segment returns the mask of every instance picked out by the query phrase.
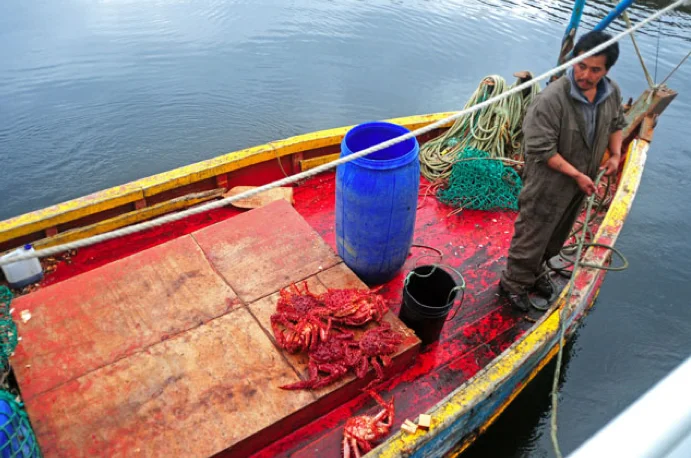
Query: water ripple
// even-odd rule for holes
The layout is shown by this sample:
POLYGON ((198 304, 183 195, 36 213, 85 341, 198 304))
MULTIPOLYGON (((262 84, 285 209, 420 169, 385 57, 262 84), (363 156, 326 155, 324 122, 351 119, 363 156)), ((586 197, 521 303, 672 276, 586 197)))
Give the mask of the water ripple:
MULTIPOLYGON (((6 2, 0 5, 0 40, 8 45, 0 48, 0 155, 10 157, 18 170, 0 184, 0 195, 12 194, 27 181, 50 182, 45 191, 27 190, 28 200, 17 198, 0 210, 1 218, 256 143, 313 130, 380 118, 461 108, 482 77, 497 73, 512 81, 512 73, 520 69, 539 73, 553 66, 572 3, 561 0, 415 0, 269 1, 258 4, 247 0, 151 0, 143 3, 137 0, 68 0, 59 3, 34 0, 26 2, 6 2), (83 172, 94 173, 84 180, 83 172)), ((638 33, 641 50, 660 80, 688 50, 689 13, 677 12, 638 33), (658 33, 663 51, 656 58, 658 33)), ((622 55, 628 57, 614 72, 626 89, 640 84, 643 78, 628 41, 622 43, 622 55)), ((584 11, 582 31, 592 27, 613 5, 590 2, 584 11)), ((662 5, 649 1, 632 6, 631 15, 635 22, 662 5)), ((683 68, 669 82, 677 85, 689 80, 689 68, 683 68)), ((669 111, 689 106, 689 101, 680 97, 669 111)), ((619 31, 623 24, 618 20, 611 28, 619 31)))

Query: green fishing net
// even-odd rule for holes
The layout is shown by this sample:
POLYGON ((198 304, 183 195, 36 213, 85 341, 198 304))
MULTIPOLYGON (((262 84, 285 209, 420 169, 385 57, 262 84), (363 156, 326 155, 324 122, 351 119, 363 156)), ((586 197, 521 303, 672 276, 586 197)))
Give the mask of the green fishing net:
MULTIPOLYGON (((26 413, 22 405, 13 394, 0 388, 0 458, 32 458, 41 456, 35 436, 26 413)), ((10 313, 13 296, 10 290, 5 286, 0 286, 0 367, 3 385, 10 369, 9 360, 17 345, 18 340, 16 326, 10 313)))
POLYGON ((35 436, 30 424, 28 417, 21 404, 15 400, 15 396, 5 390, 0 390, 0 457, 5 458, 37 458, 41 456, 35 436))
POLYGON ((521 178, 515 170, 500 160, 493 158, 486 152, 470 147, 465 147, 458 155, 448 179, 448 184, 437 191, 437 198, 442 202, 450 206, 481 210, 518 209, 518 196, 522 187, 521 178))
POLYGON ((10 290, 5 286, 0 286, 0 369, 3 373, 9 369, 9 358, 15 350, 18 340, 16 325, 13 320, 10 313, 10 306, 13 296, 10 290))

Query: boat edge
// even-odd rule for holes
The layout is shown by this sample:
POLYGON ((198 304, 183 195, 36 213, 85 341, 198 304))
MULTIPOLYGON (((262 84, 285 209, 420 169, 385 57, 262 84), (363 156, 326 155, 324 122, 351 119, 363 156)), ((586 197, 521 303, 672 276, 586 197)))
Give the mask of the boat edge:
MULTIPOLYGON (((432 424, 427 432, 420 431, 413 435, 399 431, 372 451, 370 456, 385 458, 405 456, 459 456, 481 434, 487 430, 515 398, 528 384, 557 354, 560 325, 560 312, 566 307, 573 320, 567 324, 567 338, 573 334, 594 304, 607 271, 581 267, 576 273, 576 288, 570 302, 566 303, 566 291, 562 292, 552 308, 527 332, 488 365, 426 412, 421 412, 432 416, 432 424), (491 397, 503 391, 505 397, 500 402, 480 424, 474 425, 473 414, 491 397), (526 375, 516 380, 511 379, 522 369, 528 369, 526 375), (504 386, 508 382, 513 382, 515 386, 504 386)), ((640 183, 650 142, 640 139, 635 139, 630 143, 620 185, 604 220, 595 237, 594 242, 612 244, 616 241, 631 208, 640 183)), ((610 257, 611 251, 591 246, 584 256, 584 261, 593 264, 604 265, 610 257)))
MULTIPOLYGON (((0 221, 0 243, 5 242, 42 231, 49 237, 58 233, 55 229, 58 225, 110 210, 126 204, 134 204, 139 209, 138 203, 163 192, 227 173, 242 169, 252 165, 275 160, 288 156, 335 145, 339 145, 346 132, 354 126, 351 125, 316 131, 286 138, 227 153, 216 157, 177 168, 99 191, 94 193, 0 221)), ((446 118, 455 112, 440 112, 435 113, 393 118, 384 121, 400 124, 413 130, 446 118)))

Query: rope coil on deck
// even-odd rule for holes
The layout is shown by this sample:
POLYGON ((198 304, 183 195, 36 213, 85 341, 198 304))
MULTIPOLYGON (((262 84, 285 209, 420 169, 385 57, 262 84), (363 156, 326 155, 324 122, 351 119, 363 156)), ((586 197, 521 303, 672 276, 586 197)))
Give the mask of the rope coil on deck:
POLYGON ((276 181, 221 200, 211 202, 176 213, 171 214, 155 219, 84 239, 36 251, 32 253, 23 253, 8 260, 1 260, 0 265, 5 265, 19 261, 39 257, 51 256, 63 252, 88 246, 123 236, 132 234, 182 219, 186 217, 222 207, 241 199, 245 199, 274 188, 291 184, 337 167, 341 165, 384 149, 409 139, 428 133, 462 117, 505 99, 519 92, 529 89, 538 82, 560 73, 577 63, 600 52, 621 39, 668 12, 675 9, 691 0, 677 0, 639 23, 619 33, 609 40, 574 58, 522 84, 515 86, 509 90, 450 116, 400 136, 306 171, 276 181))
MULTIPOLYGON (((490 158, 511 160, 520 159, 522 136, 521 124, 527 108, 540 90, 539 84, 533 84, 529 91, 516 93, 498 102, 493 106, 459 118, 448 130, 438 137, 427 142, 420 148, 421 174, 431 182, 450 178, 453 166, 467 149, 483 151, 490 158)), ((506 82, 500 75, 489 75, 484 78, 466 103, 464 109, 469 108, 518 85, 525 80, 532 80, 532 74, 528 74, 518 78, 514 84, 508 87, 506 82)))

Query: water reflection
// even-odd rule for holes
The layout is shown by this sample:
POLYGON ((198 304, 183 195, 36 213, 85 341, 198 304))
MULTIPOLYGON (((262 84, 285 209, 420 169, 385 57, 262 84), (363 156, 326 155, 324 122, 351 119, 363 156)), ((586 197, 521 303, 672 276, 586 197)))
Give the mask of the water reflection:
MULTIPOLYGON (((375 119, 460 109, 484 75, 499 74, 512 81, 512 72, 526 69, 537 74, 553 68, 572 2, 559 0, 371 0, 310 1, 164 0, 31 0, 0 2, 0 160, 6 169, 0 182, 0 220, 9 217, 240 148, 296 134, 375 119)), ((590 317, 580 345, 594 345, 587 356, 574 357, 565 372, 577 374, 564 407, 560 438, 573 447, 596 429, 593 410, 605 417, 639 392, 653 375, 691 347, 688 306, 669 307, 679 297, 689 297, 678 289, 691 274, 688 259, 681 257, 689 229, 688 179, 691 157, 686 135, 691 104, 691 63, 687 63, 668 83, 681 93, 662 117, 640 193, 626 227, 630 235, 621 242, 633 266, 623 276, 609 275, 600 300, 611 307, 590 317), (618 328, 621 346, 611 342, 618 328)), ((550 449, 546 421, 550 375, 540 378, 509 412, 489 441, 502 442, 496 449, 478 447, 489 456, 547 456, 550 449)), ((690 50, 691 7, 665 16, 637 33, 641 50, 658 81, 690 50)), ((629 39, 621 41, 622 57, 612 73, 627 96, 636 96, 647 86, 629 39)), ((589 30, 609 12, 616 2, 587 2, 581 30, 589 30)), ((630 7, 634 23, 669 4, 660 0, 643 0, 630 7)), ((616 21, 611 29, 621 31, 623 22, 616 21)))

